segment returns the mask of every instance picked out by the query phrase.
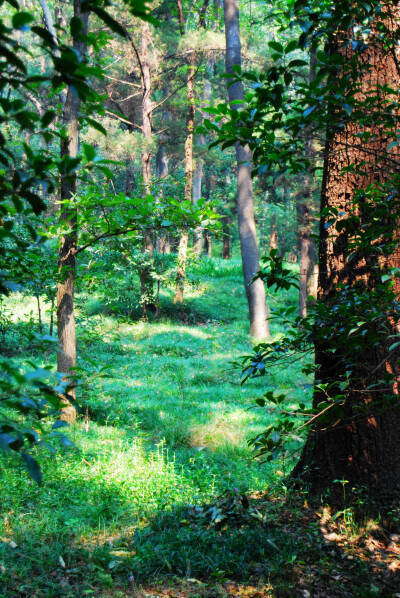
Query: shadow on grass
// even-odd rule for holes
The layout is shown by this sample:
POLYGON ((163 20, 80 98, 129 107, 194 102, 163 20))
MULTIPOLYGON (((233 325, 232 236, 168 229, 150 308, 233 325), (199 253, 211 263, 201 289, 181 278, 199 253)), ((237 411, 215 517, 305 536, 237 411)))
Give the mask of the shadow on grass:
MULTIPOLYGON (((103 519, 103 528, 93 525, 92 533, 87 539, 74 536, 73 531, 55 536, 34 536, 28 527, 19 531, 17 548, 0 547, 0 556, 2 560, 0 596, 10 598, 31 596, 77 598, 85 595, 108 596, 181 596, 204 597, 219 596, 276 597, 351 598, 394 597, 399 586, 399 561, 397 536, 388 534, 386 543, 368 530, 354 537, 349 529, 340 531, 339 519, 330 527, 324 516, 301 504, 267 497, 249 497, 250 506, 227 517, 220 525, 212 525, 210 516, 213 506, 203 505, 172 504, 165 510, 159 509, 140 520, 134 519, 117 532, 106 530, 121 508, 130 508, 115 485, 96 488, 103 519)), ((88 483, 75 481, 68 483, 66 489, 72 497, 86 492, 88 483)), ((71 516, 67 509, 65 517, 71 516)))

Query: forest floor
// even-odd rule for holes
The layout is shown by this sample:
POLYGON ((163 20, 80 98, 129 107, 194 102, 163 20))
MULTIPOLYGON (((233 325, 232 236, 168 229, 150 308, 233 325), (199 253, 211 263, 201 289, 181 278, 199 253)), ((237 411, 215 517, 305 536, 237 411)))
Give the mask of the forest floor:
MULTIPOLYGON (((248 337, 247 311, 239 260, 204 259, 192 269, 184 306, 174 307, 168 289, 161 294, 163 317, 157 322, 145 322, 123 313, 116 281, 114 296, 78 294, 78 352, 83 381, 79 389, 80 413, 77 424, 67 432, 75 446, 53 453, 43 449, 37 454, 45 476, 42 487, 30 480, 16 457, 2 456, 0 463, 0 597, 73 597, 94 596, 103 598, 144 597, 285 597, 400 597, 400 553, 398 532, 378 521, 357 523, 352 512, 331 513, 322 506, 311 509, 304 494, 290 495, 284 483, 295 454, 265 465, 254 460, 247 441, 271 422, 272 413, 255 405, 255 399, 268 389, 285 390, 296 404, 310 395, 309 381, 301 373, 300 361, 240 386, 240 371, 231 364, 252 349, 248 337), (89 414, 89 428, 85 430, 85 412, 89 414)), ((2 348, 14 360, 54 363, 54 354, 38 355, 32 344, 32 331, 37 332, 33 298, 13 295, 2 309, 8 322, 3 331, 2 348)), ((271 305, 296 304, 295 293, 271 297, 271 305)), ((281 332, 275 325, 273 335, 281 332)))

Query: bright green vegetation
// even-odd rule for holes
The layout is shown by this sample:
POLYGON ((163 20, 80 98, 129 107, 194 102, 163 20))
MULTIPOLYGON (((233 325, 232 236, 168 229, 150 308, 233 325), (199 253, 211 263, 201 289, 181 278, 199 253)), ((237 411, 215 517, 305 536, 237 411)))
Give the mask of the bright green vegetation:
MULTIPOLYGON (((213 579, 229 578, 244 579, 254 573, 254 563, 262 561, 265 576, 291 558, 293 546, 277 553, 270 541, 274 537, 257 527, 231 529, 223 533, 202 525, 189 525, 187 519, 188 505, 206 505, 227 490, 250 493, 272 489, 282 494, 281 475, 290 467, 290 462, 256 463, 246 441, 264 428, 272 416, 256 406, 254 400, 269 388, 291 390, 299 402, 307 391, 298 363, 240 386, 240 371, 229 364, 252 348, 247 335, 247 310, 239 260, 204 259, 191 270, 192 287, 187 292, 185 306, 174 309, 169 290, 162 295, 163 312, 169 315, 156 322, 130 321, 124 316, 102 315, 102 296, 79 297, 79 365, 90 371, 96 366, 106 366, 107 377, 87 377, 79 393, 81 414, 77 424, 68 432, 76 447, 52 454, 44 450, 37 455, 44 472, 44 484, 40 488, 30 479, 16 457, 2 457, 0 472, 1 511, 0 535, 0 596, 83 596, 91 589, 95 593, 116 583, 124 586, 132 575, 138 583, 164 574, 213 579), (88 407, 89 431, 85 432, 84 415, 88 407), (19 546, 12 549, 10 539, 19 546)), ((8 309, 20 323, 24 312, 27 329, 33 327, 29 313, 36 303, 14 294, 8 301, 8 309)), ((16 341, 17 325, 9 327, 8 339, 17 359, 25 350, 22 333, 16 341)), ((295 293, 273 298, 271 304, 296 303, 295 293)))

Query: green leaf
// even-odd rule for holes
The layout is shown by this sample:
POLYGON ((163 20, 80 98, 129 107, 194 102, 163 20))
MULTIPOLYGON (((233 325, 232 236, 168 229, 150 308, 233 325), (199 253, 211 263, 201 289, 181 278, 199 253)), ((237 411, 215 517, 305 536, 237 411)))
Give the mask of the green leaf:
POLYGON ((81 19, 79 17, 73 16, 70 22, 70 29, 72 37, 77 37, 81 32, 83 28, 83 24, 81 19))
POLYGON ((48 127, 50 123, 54 120, 56 116, 56 112, 53 110, 47 110, 43 115, 41 119, 41 124, 43 128, 44 128, 48 127))
POLYGON ((316 106, 315 105, 307 108, 303 113, 303 117, 307 118, 306 117, 308 116, 315 110, 316 106))
POLYGON ((291 52, 297 49, 299 49, 299 44, 297 39, 295 39, 290 41, 289 41, 287 45, 286 44, 285 52, 286 54, 291 52))
POLYGON ((92 145, 85 143, 82 144, 83 150, 83 152, 85 157, 88 162, 92 162, 95 158, 96 154, 96 150, 95 149, 92 145))
POLYGON ((92 12, 94 12, 111 30, 125 38, 128 38, 128 33, 124 27, 119 23, 108 13, 102 8, 97 6, 92 5, 91 8, 92 12))
POLYGON ((91 118, 87 117, 85 117, 85 120, 87 124, 88 124, 95 129, 100 132, 104 135, 107 135, 107 132, 105 128, 97 121, 91 118))
POLYGON ((32 479, 40 486, 42 482, 42 475, 40 467, 37 461, 28 453, 22 452, 21 455, 24 461, 28 471, 32 479))
POLYGON ((282 54, 284 53, 284 49, 282 44, 276 41, 272 40, 273 41, 268 42, 268 46, 278 53, 278 54, 282 54))
POLYGON ((29 31, 29 24, 35 19, 31 13, 23 11, 18 11, 20 12, 15 13, 12 18, 12 22, 13 28, 18 30, 25 31, 29 31))

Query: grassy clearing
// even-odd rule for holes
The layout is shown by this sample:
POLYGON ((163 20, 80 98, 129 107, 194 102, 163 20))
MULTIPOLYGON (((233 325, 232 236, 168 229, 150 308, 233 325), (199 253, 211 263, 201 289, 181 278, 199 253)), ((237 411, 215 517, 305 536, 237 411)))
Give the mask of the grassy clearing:
MULTIPOLYGON (((277 558, 273 540, 256 526, 233 528, 225 536, 215 529, 186 524, 188 505, 206 505, 227 490, 250 493, 277 487, 276 470, 284 470, 290 464, 260 465, 253 460, 246 440, 264 428, 270 417, 266 411, 254 407, 254 399, 269 387, 292 389, 294 398, 302 399, 306 391, 299 364, 240 387, 239 374, 229 363, 249 350, 247 314, 239 260, 225 261, 215 259, 202 261, 192 269, 193 286, 187 292, 185 305, 177 310, 171 304, 171 292, 162 293, 163 319, 157 322, 132 321, 105 314, 104 296, 79 296, 79 365, 89 370, 106 364, 108 377, 88 377, 81 388, 81 414, 88 408, 90 418, 89 433, 85 432, 82 414, 70 433, 76 448, 52 454, 43 451, 39 456, 46 478, 41 488, 28 479, 16 459, 2 457, 0 473, 1 510, 0 531, 0 596, 84 596, 118 584, 128 587, 133 579, 137 584, 164 574, 221 580, 226 578, 245 579, 254 574, 267 576, 292 558, 293 541, 289 539, 277 558)), ((20 323, 12 328, 15 359, 25 359, 26 342, 15 343, 15 337, 32 328, 35 305, 33 301, 16 295, 9 300, 9 316, 20 323)), ((278 300, 296 301, 291 294, 278 300)), ((46 354, 44 361, 52 363, 54 356, 46 354)))
MULTIPOLYGON (((79 363, 88 373, 106 365, 107 377, 85 374, 80 390, 80 417, 69 433, 76 447, 51 454, 45 450, 38 455, 45 473, 43 487, 35 486, 15 458, 2 456, 0 463, 0 597, 75 598, 94 596, 101 598, 159 598, 208 598, 242 596, 263 598, 302 597, 345 598, 395 597, 399 586, 399 536, 371 521, 362 528, 349 511, 340 515, 310 509, 302 494, 285 496, 284 475, 290 468, 289 459, 270 465, 255 463, 246 441, 267 425, 272 415, 254 405, 254 399, 268 389, 288 391, 294 402, 302 400, 310 393, 297 362, 240 386, 239 373, 229 363, 249 351, 251 346, 247 335, 247 313, 239 261, 203 260, 191 270, 192 285, 181 308, 172 306, 170 291, 162 293, 163 320, 146 323, 116 315, 112 298, 99 294, 79 297, 79 363), (87 407, 90 418, 89 431, 85 432, 84 415, 87 407), (249 505, 243 504, 242 494, 246 495, 249 505), (216 515, 223 521, 212 525, 216 515)), ((42 356, 35 348, 35 301, 16 295, 7 300, 7 320, 1 349, 20 362, 29 358, 55 365, 52 351, 42 356)), ((294 293, 272 298, 272 305, 295 303, 294 293)), ((120 295, 114 302, 123 308, 120 295)))

